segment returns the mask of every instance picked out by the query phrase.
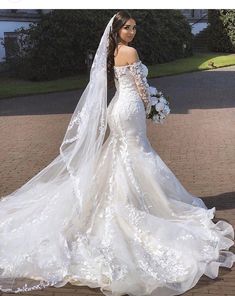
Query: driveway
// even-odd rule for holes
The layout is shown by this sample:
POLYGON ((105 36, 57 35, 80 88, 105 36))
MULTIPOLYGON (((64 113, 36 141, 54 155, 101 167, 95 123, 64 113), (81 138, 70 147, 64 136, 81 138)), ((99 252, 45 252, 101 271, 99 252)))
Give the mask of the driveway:
MULTIPOLYGON (((164 161, 172 170, 188 191, 204 199, 205 203, 210 207, 216 206, 216 215, 215 220, 223 219, 235 226, 235 82, 235 66, 218 69, 159 78, 149 80, 150 83, 171 97, 171 113, 164 125, 154 125, 147 120, 148 136, 153 147, 164 161)), ((6 195, 22 185, 51 161, 57 154, 72 113, 82 91, 71 91, 69 92, 15 98, 0 100, 0 136, 1 142, 0 165, 0 196, 6 195)), ((231 271, 221 268, 218 279, 213 280, 203 276, 193 289, 183 295, 188 296, 216 296, 235 295, 235 268, 231 271)), ((33 295, 57 296, 92 295, 101 294, 97 289, 67 285, 62 288, 49 288, 39 292, 26 293, 33 295)))

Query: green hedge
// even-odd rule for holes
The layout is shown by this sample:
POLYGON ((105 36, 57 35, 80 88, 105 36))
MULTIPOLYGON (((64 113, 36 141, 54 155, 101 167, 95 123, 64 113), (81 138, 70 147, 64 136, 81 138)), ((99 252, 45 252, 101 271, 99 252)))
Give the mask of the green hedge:
MULTIPOLYGON (((49 14, 43 15, 40 22, 32 24, 28 30, 20 29, 19 32, 25 36, 22 40, 22 44, 25 48, 24 53, 20 52, 13 58, 7 62, 10 64, 12 76, 34 80, 48 80, 85 72, 87 68, 85 62, 87 48, 96 51, 105 26, 109 20, 117 10, 53 10, 49 14)), ((179 10, 128 10, 137 21, 137 34, 133 44, 138 51, 141 59, 147 64, 163 63, 192 54, 192 38, 191 29, 187 21, 179 10), (182 48, 185 42, 186 48, 182 48)))
POLYGON ((180 58, 192 55, 192 39, 191 28, 186 19, 181 13, 180 10, 133 10, 133 15, 136 15, 137 25, 139 24, 138 32, 135 39, 136 47, 142 56, 145 62, 149 64, 155 64, 168 62, 180 58), (183 49, 183 44, 185 44, 187 48, 183 49))
POLYGON ((235 52, 235 10, 228 10, 222 9, 220 10, 208 10, 209 33, 209 48, 211 51, 222 52, 235 52))

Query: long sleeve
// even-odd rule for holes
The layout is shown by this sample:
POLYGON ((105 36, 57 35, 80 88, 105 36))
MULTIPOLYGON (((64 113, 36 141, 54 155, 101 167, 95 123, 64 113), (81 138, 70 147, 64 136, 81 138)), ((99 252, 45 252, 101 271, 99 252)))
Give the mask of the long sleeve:
POLYGON ((146 114, 149 114, 151 109, 151 102, 150 98, 149 85, 143 71, 143 66, 141 60, 130 65, 129 69, 133 76, 138 90, 141 98, 144 104, 146 112, 146 114))

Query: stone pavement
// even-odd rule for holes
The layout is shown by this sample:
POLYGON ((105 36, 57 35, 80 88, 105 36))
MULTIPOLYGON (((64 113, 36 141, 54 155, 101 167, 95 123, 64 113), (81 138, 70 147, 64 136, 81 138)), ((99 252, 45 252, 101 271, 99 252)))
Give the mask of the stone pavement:
MULTIPOLYGON (((159 78, 149 80, 150 84, 155 86, 171 97, 171 113, 164 125, 154 125, 149 121, 147 122, 149 139, 153 147, 189 192, 202 198, 209 208, 215 206, 217 210, 215 221, 222 219, 229 222, 235 227, 235 82, 235 67, 228 67, 219 69, 159 78)), ((6 195, 18 188, 44 167, 58 154, 58 150, 80 93, 81 92, 70 92, 0 100, 0 137, 1 141, 0 164, 0 196, 6 195)), ((219 277, 213 280, 203 276, 195 287, 183 295, 188 296, 235 296, 235 266, 231 269, 220 268, 219 277)), ((51 287, 41 291, 36 291, 22 294, 51 296, 102 295, 98 288, 78 287, 68 284, 62 288, 51 287)), ((11 295, 6 293, 2 295, 11 295)))

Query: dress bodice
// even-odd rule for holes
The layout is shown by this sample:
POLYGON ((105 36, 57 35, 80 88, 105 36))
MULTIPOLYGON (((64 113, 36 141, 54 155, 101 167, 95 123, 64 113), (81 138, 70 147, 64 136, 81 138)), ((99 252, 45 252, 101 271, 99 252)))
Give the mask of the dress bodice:
POLYGON ((120 121, 129 138, 131 137, 133 138, 140 137, 143 133, 145 136, 146 122, 145 124, 146 117, 144 104, 150 100, 148 99, 149 93, 149 86, 146 78, 148 74, 148 69, 140 60, 132 64, 124 66, 115 66, 114 69, 115 79, 115 83, 117 91, 109 106, 108 111, 108 122, 111 129, 113 131, 120 136, 118 130, 120 130, 120 121))
POLYGON ((130 90, 138 91, 136 83, 136 76, 138 76, 143 80, 145 80, 142 82, 147 82, 146 78, 148 74, 148 68, 140 61, 138 61, 134 63, 129 65, 121 66, 114 66, 115 82, 115 84, 118 90, 123 91, 132 91, 130 90))

